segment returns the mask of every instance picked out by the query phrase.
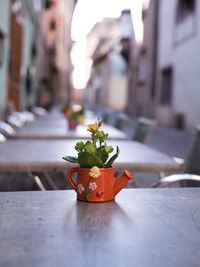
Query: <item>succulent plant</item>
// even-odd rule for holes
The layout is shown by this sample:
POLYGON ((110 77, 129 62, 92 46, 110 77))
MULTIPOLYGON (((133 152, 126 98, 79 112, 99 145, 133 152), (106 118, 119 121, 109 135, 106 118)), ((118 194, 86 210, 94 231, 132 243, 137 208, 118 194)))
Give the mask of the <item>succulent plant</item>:
POLYGON ((99 167, 100 168, 107 168, 111 167, 116 158, 118 157, 119 153, 119 148, 117 145, 116 152, 113 156, 109 158, 109 154, 113 152, 113 150, 114 150, 112 146, 107 146, 105 140, 108 136, 108 134, 101 130, 98 129, 100 129, 103 121, 98 118, 97 122, 93 124, 88 125, 88 130, 91 134, 91 141, 86 141, 85 143, 82 141, 76 143, 75 148, 78 153, 78 156, 76 157, 67 156, 63 157, 63 159, 70 162, 77 163, 79 164, 81 168, 91 168, 95 166, 99 167))
POLYGON ((69 101, 63 106, 62 111, 62 113, 67 116, 68 120, 76 120, 80 119, 81 116, 84 116, 84 107, 80 105, 74 105, 69 101))

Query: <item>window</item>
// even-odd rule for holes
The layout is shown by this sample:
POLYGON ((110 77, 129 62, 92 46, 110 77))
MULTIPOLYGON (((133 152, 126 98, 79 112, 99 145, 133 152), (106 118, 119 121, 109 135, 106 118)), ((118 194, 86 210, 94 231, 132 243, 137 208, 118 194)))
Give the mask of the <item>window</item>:
POLYGON ((194 13, 195 9, 195 0, 179 0, 178 2, 176 18, 177 22, 178 23, 183 20, 191 14, 194 13))
POLYGON ((138 79, 139 83, 146 83, 147 81, 147 59, 146 54, 142 54, 140 57, 139 62, 139 66, 138 79))
POLYGON ((45 3, 45 9, 47 9, 51 8, 52 4, 52 1, 50 0, 46 0, 45 3))
POLYGON ((165 105, 169 105, 171 103, 172 89, 172 80, 173 72, 172 67, 168 67, 168 68, 163 69, 162 74, 161 93, 161 104, 165 105))
POLYGON ((3 46, 4 38, 4 34, 1 30, 0 28, 0 67, 2 65, 3 61, 3 46))
POLYGON ((56 22, 53 18, 50 22, 49 27, 50 30, 53 31, 56 29, 56 22))

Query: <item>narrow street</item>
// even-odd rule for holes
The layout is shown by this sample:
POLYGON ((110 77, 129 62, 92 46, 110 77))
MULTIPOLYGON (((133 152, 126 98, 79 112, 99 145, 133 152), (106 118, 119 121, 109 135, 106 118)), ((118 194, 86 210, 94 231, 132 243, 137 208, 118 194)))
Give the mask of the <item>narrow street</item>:
MULTIPOLYGON (((156 149, 173 157, 181 158, 182 159, 186 160, 192 141, 192 135, 187 133, 186 132, 168 128, 161 127, 157 127, 155 131, 149 144, 152 148, 156 149)), ((133 184, 133 186, 140 187, 147 187, 157 180, 159 178, 157 174, 149 173, 136 173, 134 174, 135 178, 135 184, 133 184)))

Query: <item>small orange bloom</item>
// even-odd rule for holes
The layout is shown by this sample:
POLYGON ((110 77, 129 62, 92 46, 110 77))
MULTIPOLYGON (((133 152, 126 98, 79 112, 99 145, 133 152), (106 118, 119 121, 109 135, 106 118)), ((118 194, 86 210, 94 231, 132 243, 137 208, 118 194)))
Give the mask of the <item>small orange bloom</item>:
POLYGON ((98 125, 94 124, 90 124, 86 126, 88 126, 88 129, 86 130, 90 131, 90 129, 97 130, 101 128, 96 126, 98 125))

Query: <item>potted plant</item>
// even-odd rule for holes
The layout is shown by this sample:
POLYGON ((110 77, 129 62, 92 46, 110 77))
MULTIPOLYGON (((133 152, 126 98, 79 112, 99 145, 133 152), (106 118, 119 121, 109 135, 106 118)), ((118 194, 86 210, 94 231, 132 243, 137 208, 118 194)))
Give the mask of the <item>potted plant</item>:
POLYGON ((62 110, 63 115, 68 116, 68 114, 69 114, 72 107, 72 105, 70 101, 67 101, 63 107, 62 110))
POLYGON ((88 130, 91 134, 91 141, 87 141, 85 142, 81 141, 76 143, 75 149, 78 153, 78 157, 64 156, 63 159, 70 162, 76 163, 80 166, 73 168, 69 169, 67 173, 67 178, 69 182, 77 193, 77 199, 79 200, 93 202, 100 202, 109 201, 114 199, 116 194, 124 187, 129 180, 133 178, 132 174, 128 171, 124 171, 124 174, 119 177, 115 179, 114 176, 113 163, 117 158, 119 154, 119 146, 116 147, 116 153, 110 157, 110 155, 114 150, 112 146, 108 146, 105 140, 109 135, 100 129, 102 125, 102 121, 98 118, 98 120, 96 123, 88 125, 88 130), (77 172, 77 183, 74 182, 71 176, 73 172, 77 172))
POLYGON ((70 130, 75 130, 78 125, 83 122, 85 118, 84 113, 84 107, 80 105, 72 105, 72 103, 71 102, 67 102, 64 107, 63 106, 62 112, 66 117, 68 121, 68 125, 70 130))

